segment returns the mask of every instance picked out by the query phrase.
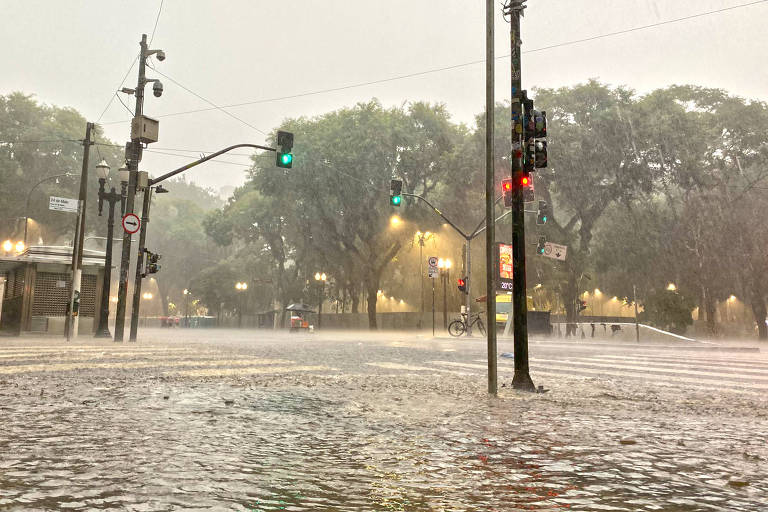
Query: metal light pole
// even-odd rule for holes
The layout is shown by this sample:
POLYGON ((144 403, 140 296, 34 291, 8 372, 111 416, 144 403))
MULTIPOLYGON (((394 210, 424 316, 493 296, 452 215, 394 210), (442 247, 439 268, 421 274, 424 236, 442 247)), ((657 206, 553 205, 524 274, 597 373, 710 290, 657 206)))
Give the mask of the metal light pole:
POLYGON ((112 338, 108 327, 109 305, 111 282, 112 254, 115 206, 119 201, 123 205, 125 201, 125 191, 127 184, 127 169, 120 169, 119 174, 122 186, 121 193, 117 193, 113 186, 109 192, 105 192, 105 185, 110 169, 103 159, 96 167, 99 183, 98 201, 99 216, 102 215, 103 204, 106 200, 109 205, 107 237, 105 256, 105 264, 101 299, 100 303, 98 325, 94 337, 112 338))
POLYGON ((191 292, 187 289, 185 288, 183 291, 184 298, 185 304, 184 306, 185 310, 185 327, 189 328, 189 320, 188 299, 191 292))
POLYGON ((51 180, 56 179, 58 184, 58 179, 62 177, 71 177, 75 176, 74 174, 67 172, 66 173, 54 175, 44 178, 35 184, 30 190, 27 196, 25 206, 25 215, 23 243, 25 248, 28 247, 27 238, 28 229, 29 211, 29 204, 31 196, 34 190, 41 184, 47 181, 51 180))
POLYGON ((444 329, 447 329, 447 284, 449 279, 450 271, 452 264, 451 259, 438 258, 438 268, 440 269, 440 273, 443 287, 443 319, 444 329))
POLYGON ((324 273, 317 272, 314 277, 316 281, 320 283, 319 297, 318 301, 319 305, 318 310, 318 328, 321 328, 322 314, 322 310, 324 294, 324 289, 325 283, 327 279, 327 275, 323 272, 324 273))
MULTIPOLYGON (((123 241, 116 314, 114 342, 123 342, 126 309, 128 278, 130 262, 131 234, 124 232, 123 241)), ((125 89, 123 91, 136 96, 134 122, 140 121, 139 117, 143 115, 144 89, 147 83, 155 82, 155 95, 159 96, 162 92, 162 87, 157 79, 147 80, 146 75, 146 59, 156 53, 158 60, 165 60, 165 54, 160 50, 148 50, 147 35, 143 33, 140 45, 139 65, 137 86, 135 90, 125 89)), ((142 159, 143 149, 141 141, 141 136, 132 129, 132 139, 126 146, 126 156, 129 175, 129 180, 126 201, 125 213, 134 213, 134 207, 135 197, 138 180, 138 171, 139 163, 142 159)))
POLYGON ((422 315, 425 311, 424 290, 424 283, 423 260, 423 249, 426 241, 433 240, 434 234, 428 231, 425 232, 417 231, 415 235, 416 241, 419 245, 420 249, 419 256, 419 271, 420 289, 421 311, 422 315))
MULTIPOLYGON (((515 389, 536 391, 529 373, 527 315, 524 197, 522 187, 514 187, 512 212, 513 278, 513 307, 514 361, 515 370, 512 384, 515 389)), ((525 133, 523 105, 524 95, 522 91, 520 21, 525 5, 525 0, 508 0, 504 6, 504 14, 509 16, 510 28, 511 62, 511 103, 512 179, 520 183, 523 176, 523 157, 525 133)), ((496 330, 490 327, 495 325, 495 314, 492 318, 489 310, 489 350, 490 348, 490 333, 496 330)), ((487 244, 487 251, 491 255, 491 245, 487 244)), ((489 299, 492 292, 489 286, 489 299)), ((491 218, 491 213, 487 212, 487 216, 491 218)), ((493 266, 489 263, 489 269, 493 266)))
POLYGON ((244 300, 243 299, 245 292, 249 285, 245 282, 237 282, 235 286, 239 293, 240 298, 239 302, 238 311, 238 328, 242 328, 242 318, 243 304, 244 300))

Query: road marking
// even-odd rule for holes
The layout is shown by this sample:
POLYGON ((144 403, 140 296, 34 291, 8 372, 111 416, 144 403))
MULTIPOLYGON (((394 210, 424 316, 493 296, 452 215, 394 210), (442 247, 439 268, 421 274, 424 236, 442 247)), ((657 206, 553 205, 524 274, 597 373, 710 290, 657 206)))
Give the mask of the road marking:
POLYGON ((295 361, 276 359, 253 359, 233 360, 186 360, 162 362, 144 361, 121 361, 110 363, 57 363, 11 366, 0 366, 0 374, 12 374, 28 372, 55 372, 85 369, 116 369, 166 367, 193 366, 237 366, 250 365, 291 364, 295 361))
POLYGON ((377 362, 375 363, 365 363, 366 365, 388 369, 393 369, 411 371, 419 371, 442 372, 460 375, 471 375, 471 373, 461 372, 432 367, 414 366, 391 362, 377 362))
MULTIPOLYGON (((653 377, 671 382, 690 384, 710 384, 717 388, 724 388, 739 389, 746 388, 758 390, 768 390, 768 385, 764 386, 747 382, 735 384, 713 379, 679 377, 655 374, 649 371, 644 371, 640 375, 629 370, 613 372, 612 371, 570 367, 554 364, 533 364, 530 372, 534 374, 539 370, 561 372, 569 376, 584 375, 593 375, 603 377, 609 376, 614 377, 638 379, 646 381, 654 379, 654 385, 659 381, 653 377)), ((429 363, 444 365, 487 370, 487 366, 474 364, 443 361, 433 361, 429 363)), ((514 371, 513 363, 508 364, 499 362, 499 370, 514 371)))
POLYGON ((335 368, 320 366, 262 366, 258 367, 232 368, 220 369, 222 368, 216 368, 193 370, 171 371, 163 372, 166 374, 191 377, 218 376, 248 375, 261 374, 268 374, 309 371, 339 371, 335 368))

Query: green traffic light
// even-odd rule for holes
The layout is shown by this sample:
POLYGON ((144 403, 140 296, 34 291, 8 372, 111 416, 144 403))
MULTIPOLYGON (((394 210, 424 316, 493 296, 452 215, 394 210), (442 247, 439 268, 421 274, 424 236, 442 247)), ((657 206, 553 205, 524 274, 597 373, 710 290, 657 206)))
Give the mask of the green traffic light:
POLYGON ((281 156, 282 163, 285 165, 291 164, 293 159, 293 155, 290 153, 286 153, 281 156))
POLYGON ((395 195, 397 196, 391 196, 391 205, 396 206, 400 206, 402 199, 402 198, 403 197, 395 195))

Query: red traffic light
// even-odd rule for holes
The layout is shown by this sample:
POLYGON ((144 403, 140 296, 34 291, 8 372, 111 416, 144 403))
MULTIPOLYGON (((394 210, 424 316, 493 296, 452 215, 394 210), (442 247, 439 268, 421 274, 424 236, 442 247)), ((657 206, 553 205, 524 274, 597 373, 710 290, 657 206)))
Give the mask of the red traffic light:
POLYGON ((467 284, 466 283, 464 279, 458 279, 458 286, 463 287, 467 284))
POLYGON ((502 183, 502 189, 504 192, 508 192, 512 191, 512 181, 510 180, 503 180, 502 183))
POLYGON ((521 179, 521 183, 523 186, 527 186, 530 185, 531 181, 529 176, 525 176, 525 174, 521 179))

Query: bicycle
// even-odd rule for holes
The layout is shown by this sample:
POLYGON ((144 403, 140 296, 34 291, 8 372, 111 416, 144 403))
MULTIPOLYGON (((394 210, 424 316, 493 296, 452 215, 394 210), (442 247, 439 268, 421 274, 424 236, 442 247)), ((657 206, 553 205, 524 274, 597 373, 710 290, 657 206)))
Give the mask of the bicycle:
MULTIPOLYGON (((466 313, 461 313, 460 318, 451 322, 448 327, 449 334, 455 337, 458 337, 464 334, 467 330, 467 326, 466 313)), ((484 336, 486 335, 486 330, 481 318, 481 313, 475 313, 470 316, 469 326, 472 327, 476 325, 481 334, 484 336)))

